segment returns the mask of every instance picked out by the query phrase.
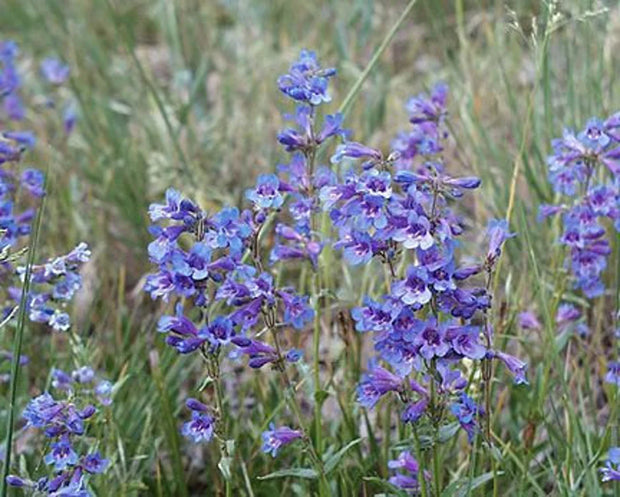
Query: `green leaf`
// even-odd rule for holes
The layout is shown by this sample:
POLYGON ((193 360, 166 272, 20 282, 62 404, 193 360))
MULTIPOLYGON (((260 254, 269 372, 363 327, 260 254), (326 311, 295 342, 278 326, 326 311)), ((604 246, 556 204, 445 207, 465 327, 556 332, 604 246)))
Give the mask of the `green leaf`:
POLYGON ((266 480, 273 479, 290 477, 294 477, 308 479, 317 479, 318 475, 314 469, 310 468, 288 468, 290 469, 279 470, 263 476, 258 477, 259 480, 266 480))
MULTIPOLYGON (((465 497, 473 490, 481 486, 492 479, 493 479, 493 472, 487 472, 471 480, 468 478, 464 478, 457 480, 444 489, 440 497, 465 497)), ((503 472, 497 472, 497 476, 503 474, 503 472)))
POLYGON ((218 467, 220 471, 226 480, 229 481, 232 479, 232 475, 230 469, 232 462, 232 458, 228 456, 223 456, 220 460, 218 464, 218 467))
POLYGON ((314 397, 316 403, 320 406, 323 404, 329 395, 329 392, 328 392, 324 390, 319 390, 315 392, 314 397))
POLYGON ((340 462, 342 458, 346 453, 350 449, 361 442, 362 438, 357 438, 346 445, 337 452, 328 458, 325 463, 325 473, 328 474, 332 472, 337 466, 340 462))
POLYGON ((451 439, 455 435, 456 435, 459 430, 460 426, 458 422, 454 422, 440 427, 438 431, 438 436, 439 442, 444 443, 451 439))

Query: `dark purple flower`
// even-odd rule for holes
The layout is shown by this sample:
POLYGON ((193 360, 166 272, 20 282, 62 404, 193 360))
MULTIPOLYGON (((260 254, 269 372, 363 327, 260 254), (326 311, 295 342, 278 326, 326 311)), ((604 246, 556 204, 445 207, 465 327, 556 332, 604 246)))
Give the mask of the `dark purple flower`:
POLYGON ((494 351, 493 354, 496 358, 503 362, 513 376, 516 384, 528 384, 526 376, 527 365, 528 364, 515 357, 504 353, 500 351, 494 351))
POLYGON ((379 366, 376 366, 363 376, 362 382, 357 386, 357 401, 365 407, 372 408, 385 393, 392 391, 400 391, 403 387, 403 379, 398 376, 379 366))
POLYGON ((271 454, 274 458, 284 446, 289 444, 298 439, 303 438, 303 433, 299 430, 295 430, 285 426, 276 428, 274 423, 270 423, 269 430, 263 432, 262 435, 263 442, 262 451, 267 454, 271 454))
MULTIPOLYGON (((444 323, 438 323, 436 318, 432 317, 424 321, 418 321, 415 326, 415 342, 419 349, 419 354, 424 358, 429 360, 435 357, 444 357, 449 351, 451 347, 446 331, 446 327, 444 323)), ((474 339, 469 336, 466 340, 471 343, 463 344, 463 350, 471 350, 473 354, 477 350, 478 345, 473 343, 474 339)), ((461 335, 458 335, 454 338, 456 339, 461 335)))
POLYGON ((213 437, 215 425, 215 418, 209 414, 199 411, 193 410, 191 420, 183 424, 181 431, 183 435, 194 443, 209 442, 213 437))
POLYGON ((272 174, 263 174, 258 177, 255 189, 248 189, 246 193, 246 198, 254 204, 259 209, 277 209, 281 207, 284 201, 284 200, 280 192, 280 181, 276 175, 272 174))
POLYGON ((100 474, 104 472, 109 464, 108 460, 103 458, 99 452, 96 452, 89 454, 83 459, 82 466, 87 473, 96 474, 100 474))
POLYGON ((318 62, 315 51, 302 50, 300 54, 299 59, 292 64, 287 74, 283 75, 278 78, 278 85, 281 91, 291 98, 304 103, 315 106, 324 102, 328 102, 332 99, 327 92, 328 80, 335 75, 336 71, 332 68, 321 68, 318 62))
POLYGON ((458 401, 451 405, 451 411, 457 419, 462 427, 467 433, 469 442, 471 443, 476 432, 479 427, 478 418, 484 414, 482 407, 477 405, 471 397, 464 393, 462 393, 458 401))
POLYGON ((45 463, 49 465, 54 465, 54 471, 62 471, 68 466, 74 466, 78 460, 78 456, 71 444, 68 437, 65 436, 58 441, 51 444, 51 450, 44 458, 45 463))
POLYGON ((284 322, 292 326, 297 330, 302 330, 307 323, 311 322, 314 318, 315 313, 311 306, 308 305, 309 297, 296 295, 285 292, 280 293, 284 307, 284 322))
POLYGON ((420 306, 426 304, 431 300, 432 294, 428 286, 429 280, 427 268, 413 265, 407 269, 407 276, 405 280, 399 281, 392 285, 392 295, 400 300, 407 305, 416 305, 420 306))
POLYGON ((446 333, 446 337, 452 345, 453 351, 464 357, 475 360, 479 360, 485 357, 487 350, 480 342, 480 329, 475 326, 459 326, 455 325, 448 328, 446 333))

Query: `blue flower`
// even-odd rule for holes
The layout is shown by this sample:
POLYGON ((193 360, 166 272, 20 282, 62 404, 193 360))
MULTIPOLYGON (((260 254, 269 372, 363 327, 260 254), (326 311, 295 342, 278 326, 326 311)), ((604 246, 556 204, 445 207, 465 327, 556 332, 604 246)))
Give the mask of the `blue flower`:
POLYGON ((46 455, 44 459, 45 463, 49 465, 54 465, 55 471, 62 471, 68 466, 74 466, 78 460, 78 456, 67 437, 63 437, 57 442, 51 444, 52 451, 46 455))
POLYGON ((286 292, 279 292, 284 306, 284 322, 292 326, 297 330, 302 330, 306 324, 313 320, 315 314, 313 309, 308 305, 309 297, 305 296, 293 295, 286 292))
POLYGON ((315 52, 302 49, 299 59, 290 66, 289 73, 278 77, 278 85, 281 91, 291 98, 298 101, 311 105, 318 105, 324 102, 328 102, 332 99, 327 92, 328 80, 335 75, 336 71, 332 68, 321 68, 318 62, 315 52))
POLYGON ((54 58, 46 58, 41 63, 40 69, 43 76, 47 81, 55 85, 61 85, 69 78, 70 68, 59 60, 54 58))
POLYGON ((482 407, 478 406, 473 399, 463 392, 458 401, 451 405, 451 411, 457 419, 461 426, 467 433, 470 444, 479 426, 478 418, 484 414, 482 407))
POLYGON ((391 391, 397 392, 402 390, 403 386, 403 379, 398 376, 379 366, 376 366, 364 375, 362 382, 357 386, 357 401, 365 407, 372 408, 382 396, 391 391))
POLYGON ((195 443, 208 442, 212 439, 215 427, 215 418, 208 413, 205 405, 194 399, 188 399, 186 406, 192 410, 192 419, 189 421, 183 424, 181 432, 188 439, 195 443))
POLYGON ((427 269, 423 267, 410 265, 407 271, 407 276, 405 280, 395 282, 392 286, 392 294, 399 299, 405 304, 410 305, 421 306, 427 303, 431 300, 432 294, 428 286, 429 281, 429 277, 427 269))
POLYGON ((600 469, 602 481, 604 482, 611 481, 620 481, 620 447, 614 447, 609 449, 608 458, 606 462, 605 467, 600 469))
POLYGON ((280 186, 280 181, 276 175, 272 174, 263 174, 258 177, 256 187, 246 191, 246 198, 252 202, 258 209, 277 209, 281 207, 284 201, 284 200, 279 190, 280 186))
POLYGON ((264 431, 262 434, 263 445, 262 446, 262 451, 267 454, 271 454, 273 458, 276 457, 281 449, 294 441, 303 437, 303 433, 299 430, 295 430, 285 426, 276 428, 274 423, 270 423, 269 430, 264 431))

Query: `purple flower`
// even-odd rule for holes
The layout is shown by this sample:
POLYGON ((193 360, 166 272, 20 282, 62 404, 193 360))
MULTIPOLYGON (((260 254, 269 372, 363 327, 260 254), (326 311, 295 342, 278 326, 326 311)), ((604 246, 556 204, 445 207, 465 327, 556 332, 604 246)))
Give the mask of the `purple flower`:
POLYGON ((608 370, 605 376, 605 380, 607 383, 614 384, 620 388, 620 361, 613 361, 608 363, 608 370))
POLYGON ((475 326, 452 326, 447 329, 446 336, 447 340, 451 343, 454 352, 464 357, 475 360, 483 359, 486 355, 487 349, 479 342, 480 334, 480 329, 475 326))
POLYGON ((192 411, 192 419, 189 421, 183 424, 181 431, 183 435, 194 443, 209 442, 213 437, 215 425, 215 418, 209 414, 207 406, 195 399, 190 398, 186 402, 187 407, 192 411))
POLYGON ((526 363, 515 357, 504 353, 500 351, 494 351, 493 354, 496 358, 503 362, 513 376, 516 384, 528 384, 525 374, 527 369, 527 363, 526 363))
POLYGON ((345 235, 333 246, 336 248, 343 248, 344 257, 349 264, 354 265, 364 264, 370 261, 374 254, 373 240, 367 233, 354 231, 345 235))
POLYGON ((330 160, 332 164, 340 163, 344 158, 363 159, 370 161, 372 163, 378 163, 383 160, 383 156, 380 151, 356 142, 347 142, 338 146, 335 153, 330 160))
POLYGON ((216 349, 229 343, 232 338, 235 334, 233 329, 233 325, 230 319, 225 316, 217 316, 203 331, 202 329, 200 335, 205 335, 214 349, 216 349))
POLYGON ((100 474, 104 472, 109 464, 108 460, 103 458, 99 452, 95 452, 90 454, 83 458, 82 465, 83 469, 91 474, 100 474))
POLYGON ((606 462, 604 467, 600 469, 602 481, 604 482, 611 481, 620 481, 620 447, 614 447, 609 449, 608 458, 606 462))
POLYGON ((419 465, 417 461, 409 451, 403 451, 396 460, 392 460, 388 461, 388 468, 395 471, 401 470, 405 473, 397 473, 389 478, 389 483, 409 493, 416 494, 419 489, 419 465))
POLYGON ((8 475, 6 478, 6 483, 11 486, 18 488, 31 487, 35 484, 29 480, 24 479, 14 475, 8 475))
POLYGON ((458 401, 451 405, 451 411, 457 419, 462 427, 467 433, 470 444, 479 426, 478 420, 480 416, 485 415, 482 407, 477 405, 472 398, 464 393, 462 393, 458 401))
POLYGON ((55 85, 62 85, 67 79, 70 72, 69 66, 54 58, 46 58, 41 63, 41 72, 44 78, 49 82, 55 85))
POLYGON ((491 220, 488 225, 487 231, 487 235, 489 238, 489 246, 486 258, 486 262, 487 266, 492 267, 500 256, 502 247, 506 240, 515 236, 515 233, 510 233, 507 220, 491 220))
POLYGON ((423 250, 429 249, 434 244, 434 239, 431 233, 431 228, 429 220, 425 216, 418 214, 415 210, 410 210, 407 216, 405 225, 398 228, 392 236, 393 241, 402 243, 405 248, 410 249, 419 248, 423 250))
POLYGON ((432 89, 429 96, 425 94, 421 94, 416 97, 411 98, 407 103, 406 108, 409 114, 410 122, 416 124, 423 123, 427 121, 439 121, 445 112, 445 107, 447 99, 448 87, 445 83, 438 83, 432 89))
POLYGON ((74 466, 78 460, 78 455, 74 450, 68 438, 66 436, 51 445, 52 450, 44 458, 45 463, 49 465, 54 465, 54 469, 57 471, 62 471, 68 466, 74 466))
MULTIPOLYGON (((429 360, 435 357, 444 357, 449 351, 451 347, 448 338, 445 325, 437 322, 436 318, 432 317, 425 321, 418 321, 415 326, 415 342, 419 349, 419 354, 424 358, 429 360)), ((464 343, 462 347, 463 350, 471 351, 475 355, 478 348, 478 346, 470 335, 466 340, 471 343, 464 343)), ((455 340, 460 336, 456 335, 455 340)))
POLYGON ((542 326, 538 319, 536 315, 533 311, 524 311, 518 315, 519 323, 522 329, 529 330, 541 330, 542 326))
POLYGON ((407 405, 405 409, 401 415, 402 422, 414 424, 417 423, 424 413, 425 413, 429 403, 429 398, 425 396, 415 402, 411 402, 407 405))
POLYGON ((367 408, 372 408, 383 395, 391 391, 400 391, 403 387, 403 379, 400 377, 379 366, 377 366, 372 369, 363 377, 362 381, 357 388, 357 401, 367 408))
POLYGON ((44 175, 40 170, 36 169, 28 168, 23 171, 21 178, 21 186, 27 190, 30 194, 36 197, 41 197, 45 195, 44 187, 44 183, 45 179, 44 175))
POLYGON ((278 78, 278 85, 281 91, 292 99, 311 105, 318 105, 324 102, 328 102, 332 99, 327 92, 328 81, 330 77, 334 76, 336 72, 334 68, 321 68, 318 62, 315 52, 302 49, 299 59, 292 64, 287 74, 283 75, 278 78))
POLYGON ((388 310, 384 309, 383 305, 373 301, 368 297, 364 297, 364 306, 351 309, 351 315, 356 324, 355 327, 356 331, 360 332, 375 331, 381 331, 387 328, 390 324, 394 316, 388 310))
POLYGON ((252 202, 258 209, 277 209, 281 207, 284 201, 279 189, 280 189, 280 181, 276 175, 270 174, 263 174, 258 177, 256 187, 246 191, 246 198, 252 202))
POLYGON ((276 351, 272 346, 256 340, 243 340, 240 345, 242 353, 248 355, 249 359, 248 365, 254 369, 258 369, 269 363, 274 363, 278 361, 278 356, 276 351))
POLYGON ((428 272, 426 268, 418 266, 409 266, 406 279, 392 284, 392 295, 401 300, 404 304, 421 306, 427 303, 431 300, 432 295, 428 286, 429 280, 428 272))
POLYGON ((270 423, 269 427, 270 429, 262 433, 262 441, 263 439, 262 451, 267 454, 271 454, 275 458, 281 449, 283 447, 293 442, 294 441, 303 437, 303 433, 299 430, 295 430, 285 426, 275 428, 274 424, 270 423))
POLYGON ((315 314, 313 309, 308 304, 309 296, 303 296, 295 295, 285 292, 280 293, 284 307, 284 322, 292 326, 297 330, 302 330, 306 324, 313 320, 315 314))

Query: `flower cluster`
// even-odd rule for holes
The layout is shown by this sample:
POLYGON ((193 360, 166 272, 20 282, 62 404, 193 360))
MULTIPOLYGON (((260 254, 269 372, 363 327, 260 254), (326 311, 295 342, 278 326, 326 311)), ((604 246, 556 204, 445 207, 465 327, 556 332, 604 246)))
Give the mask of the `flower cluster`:
MULTIPOLYGON (((3 310, 3 317, 9 317, 20 301, 26 268, 13 265, 19 257, 22 239, 30 234, 38 200, 45 195, 44 185, 45 181, 44 175, 40 170, 32 168, 19 169, 19 163, 25 151, 34 147, 36 139, 31 131, 14 131, 0 129, 0 225, 0 272, 7 294, 7 301, 13 300, 16 304, 7 306, 3 310)), ((82 243, 67 255, 51 259, 47 263, 32 267, 31 283, 34 287, 27 298, 28 314, 31 321, 45 323, 59 331, 67 330, 70 325, 69 316, 63 309, 81 285, 81 278, 77 272, 80 264, 88 260, 91 254, 86 244, 82 243)), ((16 67, 17 47, 13 41, 0 43, 0 96, 3 100, 5 113, 11 120, 21 120, 24 115, 24 107, 20 94, 21 79, 16 67)), ((46 59, 42 65, 42 75, 54 85, 61 85, 68 78, 69 68, 55 59, 46 59)))
POLYGON ((563 232, 558 242, 568 248, 570 268, 575 279, 575 286, 583 291, 587 297, 596 297, 603 293, 604 287, 601 277, 607 265, 607 257, 611 252, 610 242, 606 237, 606 224, 611 224, 616 231, 620 231, 620 112, 604 120, 590 119, 582 131, 576 133, 571 130, 565 130, 562 138, 552 140, 553 153, 548 159, 549 179, 555 191, 566 198, 566 203, 541 206, 540 214, 541 218, 557 215, 562 217, 563 232))
POLYGON ((435 155, 441 153, 443 149, 442 141, 448 137, 445 121, 447 115, 446 106, 448 91, 447 85, 440 83, 432 88, 429 96, 422 94, 411 98, 406 105, 412 127, 408 130, 399 133, 392 143, 392 149, 398 154, 394 162, 395 170, 410 169, 417 159, 435 155))
POLYGON ((23 120, 25 113, 24 106, 20 94, 21 79, 17 70, 16 59, 19 53, 19 49, 13 40, 0 42, 0 99, 4 116, 11 120, 23 120))
POLYGON ((50 474, 42 477, 35 481, 13 475, 7 477, 7 483, 14 487, 27 489, 51 496, 70 495, 85 497, 92 495, 88 489, 88 480, 91 475, 103 473, 107 468, 109 462, 96 449, 96 441, 87 435, 88 425, 96 422, 97 406, 105 406, 111 404, 112 384, 105 380, 98 379, 91 367, 82 367, 69 374, 57 369, 52 370, 52 387, 65 394, 65 398, 55 397, 46 392, 31 400, 24 410, 23 417, 26 421, 26 427, 32 427, 42 431, 47 440, 46 446, 50 448, 43 458, 43 462, 50 467, 50 474))
MULTIPOLYGON (((70 319, 68 314, 65 310, 66 305, 81 287, 82 279, 78 272, 80 265, 90 260, 91 252, 86 243, 82 242, 66 255, 54 257, 43 264, 33 266, 31 270, 31 284, 32 288, 27 298, 27 307, 29 319, 34 322, 45 323, 57 331, 67 331, 70 326, 70 319)), ((21 288, 12 287, 8 290, 12 298, 18 303, 21 296, 21 288)), ((17 270, 23 284, 27 268, 20 266, 17 270)))
POLYGON ((506 240, 512 236, 505 221, 491 221, 487 230, 489 245, 485 257, 476 264, 458 264, 456 259, 457 237, 464 231, 464 224, 451 208, 451 202, 480 185, 480 179, 473 177, 453 178, 447 174, 441 154, 447 88, 440 84, 427 96, 417 96, 408 105, 416 139, 422 143, 424 134, 428 133, 427 145, 406 153, 400 148, 388 154, 355 142, 346 142, 338 148, 331 161, 362 160, 361 172, 352 167, 345 169, 340 183, 323 187, 320 192, 322 204, 338 231, 336 246, 341 248, 345 259, 352 265, 365 264, 376 258, 389 268, 389 292, 379 301, 366 297, 362 306, 352 309, 357 332, 373 332, 376 352, 396 373, 375 365, 358 386, 358 399, 363 406, 371 407, 387 392, 396 392, 405 404, 401 419, 406 422, 417 422, 426 412, 443 412, 439 405, 453 398, 451 410, 471 438, 474 432, 475 419, 483 412, 463 391, 467 383, 458 366, 461 359, 480 360, 498 359, 506 364, 518 383, 524 383, 526 365, 514 357, 492 348, 492 328, 485 320, 484 326, 474 325, 472 319, 478 311, 484 317, 491 304, 491 296, 485 286, 463 286, 463 282, 480 273, 486 273, 488 281, 506 240), (431 399, 431 389, 407 377, 413 372, 420 372, 426 385, 434 383, 432 391, 440 398, 431 399))
MULTIPOLYGON (((298 294, 293 287, 275 285, 273 273, 263 261, 262 237, 272 228, 275 233, 275 242, 269 253, 269 264, 292 260, 307 261, 316 269, 322 246, 313 220, 320 211, 316 193, 325 186, 335 182, 335 177, 326 167, 314 167, 316 149, 330 138, 347 134, 341 127, 342 115, 326 115, 321 130, 315 130, 316 106, 328 101, 327 84, 335 70, 320 68, 314 53, 303 51, 300 58, 278 82, 280 90, 299 104, 292 127, 281 132, 277 138, 291 154, 290 164, 279 166, 277 174, 264 174, 258 177, 255 186, 245 193, 251 208, 243 210, 227 206, 211 214, 173 189, 167 190, 165 203, 150 205, 149 214, 154 224, 150 230, 155 239, 148 247, 150 260, 159 269, 147 277, 145 289, 154 298, 192 300, 191 310, 178 302, 175 315, 162 316, 157 329, 166 335, 166 342, 182 354, 199 351, 217 376, 220 354, 226 348, 232 348, 236 357, 247 356, 249 367, 257 369, 269 364, 281 371, 290 363, 298 361, 302 355, 301 349, 281 349, 278 336, 284 327, 302 331, 314 319, 315 313, 308 296, 298 294), (253 333, 261 329, 271 330, 271 344, 253 333)), ((192 421, 184 425, 182 432, 193 441, 210 441, 221 413, 193 400, 188 405, 193 412, 192 421)))

